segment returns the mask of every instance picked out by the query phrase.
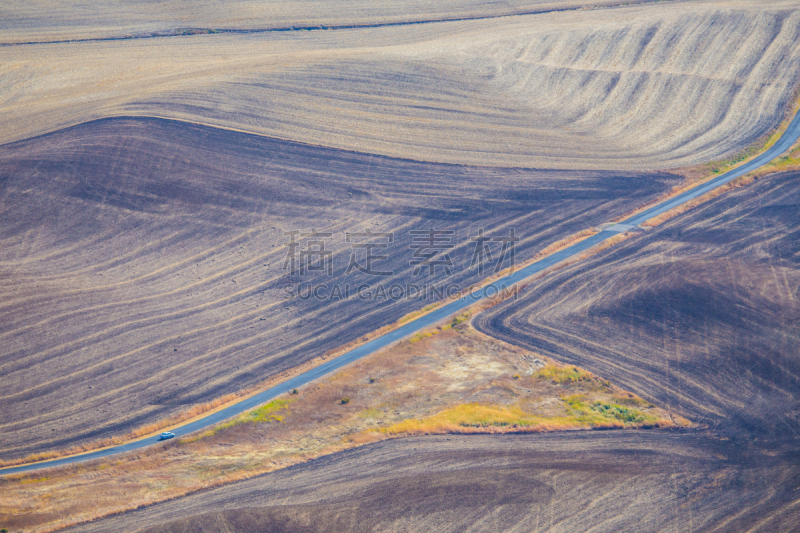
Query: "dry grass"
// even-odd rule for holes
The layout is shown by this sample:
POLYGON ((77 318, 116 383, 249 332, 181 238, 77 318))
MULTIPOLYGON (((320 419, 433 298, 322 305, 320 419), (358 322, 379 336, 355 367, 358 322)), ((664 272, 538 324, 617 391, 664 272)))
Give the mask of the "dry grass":
POLYGON ((786 154, 776 159, 744 177, 757 179, 776 172, 783 172, 800 170, 800 142, 794 144, 786 154))
MULTIPOLYGON (((760 178, 773 173, 800 169, 800 142, 796 142, 788 151, 787 155, 782 156, 759 168, 684 204, 650 219, 641 225, 649 227, 655 227, 728 191, 746 186, 760 178)), ((691 179, 698 175, 703 177, 695 180, 689 187, 679 187, 664 198, 671 197, 735 168, 747 163, 774 145, 787 129, 791 121, 800 110, 800 100, 796 100, 794 104, 787 110, 786 118, 779 128, 762 143, 753 146, 734 160, 722 163, 711 163, 698 167, 687 169, 684 175, 691 179)))
POLYGON ((621 429, 625 427, 657 427, 661 425, 674 426, 670 420, 649 414, 645 414, 634 408, 627 408, 611 403, 597 400, 587 405, 580 397, 570 398, 566 403, 569 407, 563 416, 539 416, 517 405, 507 406, 499 405, 463 404, 449 408, 435 415, 419 420, 412 419, 397 423, 379 431, 388 435, 423 435, 455 433, 459 434, 468 433, 538 432, 580 429, 621 429))
POLYGON ((450 324, 428 330, 415 340, 403 342, 344 369, 323 380, 198 435, 115 458, 27 475, 7 476, 0 481, 0 526, 29 531, 44 531, 173 498, 202 489, 257 475, 339 450, 397 436, 436 433, 488 433, 603 428, 672 426, 687 423, 583 370, 565 366, 483 335, 469 327, 469 313, 454 318, 450 324), (626 421, 619 418, 621 412, 634 413, 634 418, 626 421))

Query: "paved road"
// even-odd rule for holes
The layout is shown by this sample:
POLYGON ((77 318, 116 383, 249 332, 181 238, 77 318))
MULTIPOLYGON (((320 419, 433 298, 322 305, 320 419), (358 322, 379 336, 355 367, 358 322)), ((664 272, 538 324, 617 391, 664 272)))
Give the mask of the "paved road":
MULTIPOLYGON (((725 184, 769 162, 779 156, 800 138, 800 113, 797 114, 780 140, 763 154, 745 165, 711 180, 704 184, 654 206, 640 213, 608 227, 601 232, 530 265, 492 284, 470 296, 455 301, 323 364, 274 387, 217 412, 172 430, 179 437, 208 427, 263 404, 280 395, 302 386, 333 371, 460 312, 481 299, 494 297, 502 287, 509 287, 567 259, 571 258, 600 243, 645 221, 725 184)), ((0 475, 24 472, 99 458, 143 448, 158 442, 155 436, 102 450, 33 464, 0 469, 0 475)))

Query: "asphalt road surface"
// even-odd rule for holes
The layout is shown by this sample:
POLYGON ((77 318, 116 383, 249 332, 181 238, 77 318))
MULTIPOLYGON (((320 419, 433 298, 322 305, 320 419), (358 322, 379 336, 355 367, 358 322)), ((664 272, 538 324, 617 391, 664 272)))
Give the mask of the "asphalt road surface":
MULTIPOLYGON (((606 228, 601 232, 540 260, 472 294, 444 306, 401 327, 265 391, 195 421, 170 430, 179 437, 204 429, 263 404, 280 395, 301 387, 348 364, 373 353, 393 343, 456 314, 480 300, 494 297, 505 287, 510 287, 542 271, 583 252, 662 213, 666 212, 754 170, 778 157, 800 138, 800 114, 798 114, 778 142, 761 155, 750 162, 694 188, 606 228)), ((149 437, 120 445, 84 454, 2 469, 0 474, 11 474, 70 464, 109 456, 142 448, 158 443, 158 437, 149 437)))

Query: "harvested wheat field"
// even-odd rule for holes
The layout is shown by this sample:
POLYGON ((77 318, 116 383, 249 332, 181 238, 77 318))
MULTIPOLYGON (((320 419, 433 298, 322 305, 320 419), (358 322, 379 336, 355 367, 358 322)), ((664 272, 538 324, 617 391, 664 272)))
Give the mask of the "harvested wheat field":
MULTIPOLYGON (((708 428, 690 438, 672 440, 672 453, 684 454, 701 448, 739 467, 741 497, 750 499, 735 516, 722 512, 714 529, 742 531, 753 525, 759 531, 793 531, 798 530, 800 418, 800 292, 800 240, 800 173, 777 173, 727 194, 629 240, 584 263, 573 265, 530 287, 518 301, 501 304, 477 317, 474 323, 483 332, 546 355, 596 372, 645 398, 708 428), (758 471, 768 485, 749 476, 758 471)), ((687 500, 695 497, 695 491, 688 492, 687 500)))
MULTIPOLYGON (((0 327, 2 387, 0 394, 0 459, 8 460, 119 435, 225 395, 246 389, 358 338, 428 304, 427 297, 390 299, 379 287, 410 286, 466 287, 489 274, 469 267, 475 234, 484 227, 488 236, 517 231, 516 260, 528 259, 547 245, 625 212, 628 205, 643 203, 678 182, 676 175, 570 171, 527 171, 426 164, 308 146, 157 119, 107 119, 5 147, 0 157, 5 225, 0 230, 0 327), (410 232, 432 228, 451 231, 453 268, 414 273, 410 232), (330 232, 323 247, 330 252, 330 271, 290 270, 286 231, 309 231, 330 232), (390 277, 347 270, 352 253, 364 267, 364 252, 348 245, 345 233, 367 231, 395 234, 384 260, 372 262, 375 270, 394 272, 390 277), (328 286, 319 299, 307 295, 322 283, 328 286), (364 284, 374 287, 360 298, 355 291, 364 284)), ((298 238, 304 251, 311 237, 298 238)), ((433 303, 442 296, 430 291, 433 303)))
MULTIPOLYGON (((541 0, 509 1, 501 5, 489 4, 473 0, 467 1, 445 0, 433 3, 416 0, 385 2, 356 0, 343 4, 318 0, 294 2, 235 0, 224 5, 202 0, 188 5, 164 1, 156 6, 143 6, 121 0, 105 1, 101 5, 65 0, 54 5, 48 2, 9 0, 0 9, 4 24, 0 34, 3 43, 110 38, 117 36, 188 35, 211 29, 219 31, 272 29, 276 30, 349 27, 500 17, 518 14, 538 13, 617 5, 618 0, 541 0), (45 5, 51 10, 45 13, 41 7, 45 5)), ((627 4, 642 4, 652 0, 631 0, 627 4)))
MULTIPOLYGON (((362 28, 300 29, 338 24, 339 3, 314 11, 287 2, 280 8, 241 1, 235 21, 222 15, 216 3, 201 3, 187 11, 184 6, 160 11, 117 4, 86 18, 79 13, 46 19, 64 21, 61 28, 48 27, 42 16, 25 15, 31 7, 11 8, 0 57, 3 88, 0 98, 0 142, 15 141, 100 118, 131 115, 164 117, 216 125, 317 145, 433 162, 537 168, 660 170, 727 158, 761 138, 780 122, 800 80, 800 3, 789 1, 654 2, 603 9, 572 9, 506 17, 505 12, 600 5, 606 2, 549 2, 511 3, 496 8, 474 3, 438 3, 419 14, 419 20, 447 19, 451 22, 380 26, 397 20, 396 12, 413 6, 390 3, 371 7, 362 28), (160 31, 171 33, 162 37, 113 39, 160 31), (74 33, 75 42, 45 43, 74 33), (196 35, 184 35, 175 28, 194 28, 196 35), (307 20, 302 13, 318 13, 318 21, 307 20), (225 29, 250 29, 243 33, 225 33, 225 29), (90 24, 108 25, 107 29, 91 30, 90 24)), ((348 3, 340 15, 358 24, 364 3, 348 3)))
POLYGON ((346 2, 314 1, 9 1, 0 13, 0 467, 106 447, 173 428, 179 438, 132 453, 28 474, 0 476, 0 531, 76 529, 84 531, 795 531, 800 529, 800 362, 799 145, 742 182, 621 233, 591 252, 527 281, 521 291, 448 318, 438 305, 508 271, 610 228, 609 224, 773 147, 800 106, 800 0, 566 0, 346 2), (394 345, 290 393, 284 382, 427 312, 433 328, 404 339, 394 330, 394 345), (280 383, 282 395, 267 405, 187 437, 178 424, 280 383))

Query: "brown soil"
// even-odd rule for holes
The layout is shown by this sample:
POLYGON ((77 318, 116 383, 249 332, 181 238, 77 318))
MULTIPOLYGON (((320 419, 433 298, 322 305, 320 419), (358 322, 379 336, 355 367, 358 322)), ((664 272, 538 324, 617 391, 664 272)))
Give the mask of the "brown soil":
POLYGON ((522 436, 516 435, 424 437, 389 441, 351 450, 245 481, 75 528, 76 532, 146 531, 153 533, 230 531, 237 533, 275 532, 404 531, 601 531, 729 531, 790 532, 797 529, 796 497, 785 489, 797 485, 798 475, 784 469, 782 459, 761 454, 757 468, 743 466, 735 457, 723 455, 692 433, 629 431, 621 432, 567 432, 522 436))
POLYGON ((1 218, 6 222, 0 229, 0 371, 4 377, 0 401, 0 459, 10 459, 116 436, 211 400, 250 387, 367 334, 427 304, 424 300, 350 299, 283 299, 285 285, 349 284, 354 294, 358 285, 455 284, 466 287, 488 275, 468 266, 479 226, 493 236, 517 228, 516 261, 524 261, 549 244, 607 220, 675 185, 676 176, 586 172, 525 171, 425 164, 307 146, 161 120, 121 119, 96 122, 3 148, 0 157, 1 218), (334 250, 332 277, 319 273, 292 276, 283 267, 287 252, 283 230, 332 231, 326 249, 334 250), (454 230, 451 276, 438 267, 435 276, 413 276, 409 229, 431 228, 454 230), (344 233, 368 229, 396 234, 387 259, 373 266, 396 271, 389 279, 345 270, 352 251, 344 233))
POLYGON ((688 427, 689 423, 578 368, 559 365, 525 350, 516 348, 472 330, 465 321, 454 320, 453 324, 433 329, 339 371, 333 375, 202 434, 130 454, 68 467, 0 478, 0 526, 41 532, 129 510, 293 465, 345 449, 390 438, 421 434, 490 433, 537 433, 560 430, 688 427))
POLYGON ((572 364, 584 366, 647 398, 709 427, 700 437, 674 443, 675 454, 699 447, 736 463, 742 472, 776 461, 784 471, 768 490, 751 478, 741 483, 741 498, 754 497, 738 514, 719 519, 719 525, 730 519, 726 529, 741 530, 758 523, 761 530, 789 531, 797 528, 794 496, 800 467, 796 453, 800 431, 800 361, 796 347, 800 344, 800 329, 798 232, 800 228, 800 188, 797 173, 786 172, 757 180, 745 188, 733 190, 581 264, 573 265, 530 287, 517 302, 504 303, 479 316, 475 324, 481 331, 572 364))
POLYGON ((640 395, 702 422, 706 427, 674 432, 566 432, 512 436, 455 436, 406 439, 373 444, 245 481, 83 526, 78 531, 208 531, 225 527, 232 531, 389 531, 396 530, 493 531, 519 529, 534 531, 616 530, 657 531, 670 530, 792 532, 800 527, 797 510, 800 473, 797 452, 800 418, 797 313, 798 264, 797 241, 800 189, 797 173, 769 177, 705 203, 694 210, 532 285, 519 301, 509 301, 476 316, 479 329, 526 347, 609 375, 640 395))

